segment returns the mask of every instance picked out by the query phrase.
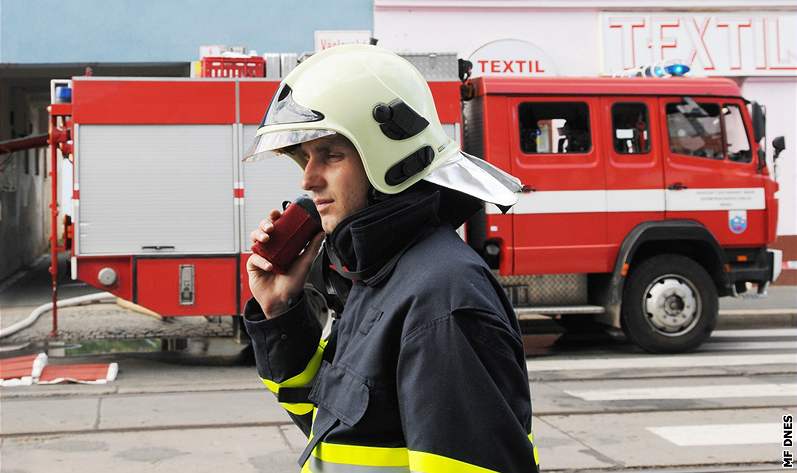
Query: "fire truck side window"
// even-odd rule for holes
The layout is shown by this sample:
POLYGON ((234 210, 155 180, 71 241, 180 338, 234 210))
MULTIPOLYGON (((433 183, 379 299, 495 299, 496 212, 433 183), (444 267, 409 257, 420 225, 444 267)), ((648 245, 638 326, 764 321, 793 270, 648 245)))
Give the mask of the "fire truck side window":
POLYGON ((682 103, 669 103, 666 107, 668 132, 671 152, 686 155, 705 158, 722 160, 724 156, 722 133, 722 129, 720 121, 720 108, 718 104, 710 103, 697 103, 693 101, 686 101, 682 103))
POLYGON ((620 154, 641 154, 650 152, 649 123, 647 106, 642 103, 615 103, 612 107, 613 139, 615 151, 620 154))
POLYGON ((725 104, 722 109, 724 119, 727 145, 728 156, 729 160, 743 163, 747 163, 753 160, 747 133, 744 124, 740 108, 736 105, 732 104, 725 104))
POLYGON ((520 142, 522 151, 527 154, 573 154, 590 152, 591 147, 591 140, 589 124, 589 113, 588 104, 581 102, 527 102, 519 105, 520 142))

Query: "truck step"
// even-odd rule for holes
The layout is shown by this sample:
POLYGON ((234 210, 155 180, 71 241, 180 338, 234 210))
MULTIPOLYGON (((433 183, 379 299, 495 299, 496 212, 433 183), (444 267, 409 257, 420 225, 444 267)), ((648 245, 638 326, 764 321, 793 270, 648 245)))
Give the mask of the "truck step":
POLYGON ((573 306, 552 306, 530 307, 516 307, 515 312, 519 320, 533 320, 539 318, 539 316, 570 315, 580 314, 587 315, 603 314, 605 311, 604 307, 595 305, 577 305, 573 306))

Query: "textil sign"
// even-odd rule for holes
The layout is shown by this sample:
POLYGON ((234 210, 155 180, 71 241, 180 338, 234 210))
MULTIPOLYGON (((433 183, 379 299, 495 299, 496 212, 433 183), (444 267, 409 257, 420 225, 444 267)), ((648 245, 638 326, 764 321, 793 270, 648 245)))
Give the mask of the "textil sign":
POLYGON ((671 61, 688 64, 695 75, 730 76, 797 76, 797 14, 780 12, 751 12, 735 13, 713 12, 662 12, 651 14, 606 12, 601 14, 602 74, 615 74, 642 66, 671 61))
POLYGON ((468 58, 473 64, 472 77, 486 76, 527 77, 557 75, 557 68, 552 58, 540 48, 527 41, 516 39, 503 39, 489 42, 476 49, 468 58))

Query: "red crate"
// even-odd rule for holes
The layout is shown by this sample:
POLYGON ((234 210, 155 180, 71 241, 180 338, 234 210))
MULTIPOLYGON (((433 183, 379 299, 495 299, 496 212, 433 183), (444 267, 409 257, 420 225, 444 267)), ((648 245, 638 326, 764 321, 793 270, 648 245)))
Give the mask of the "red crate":
POLYGON ((265 77, 265 62, 264 58, 256 56, 245 58, 217 57, 203 57, 201 60, 201 77, 225 78, 242 77, 265 77))

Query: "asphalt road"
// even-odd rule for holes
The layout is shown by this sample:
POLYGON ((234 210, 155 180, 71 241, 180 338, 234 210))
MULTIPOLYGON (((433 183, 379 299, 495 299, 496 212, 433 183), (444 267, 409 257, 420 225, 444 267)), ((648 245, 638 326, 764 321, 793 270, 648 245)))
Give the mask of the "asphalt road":
MULTIPOLYGON (((720 330, 697 353, 668 356, 648 355, 625 343, 588 339, 563 341, 527 360, 533 395, 534 425, 543 471, 706 472, 755 471, 781 471, 783 415, 797 416, 797 328, 720 330)), ((268 472, 298 472, 295 460, 306 441, 257 380, 253 367, 236 365, 235 347, 220 341, 212 343, 193 342, 185 352, 67 357, 69 361, 117 361, 121 368, 116 382, 98 386, 37 386, 0 389, 0 444, 3 473, 98 472, 268 472)))

